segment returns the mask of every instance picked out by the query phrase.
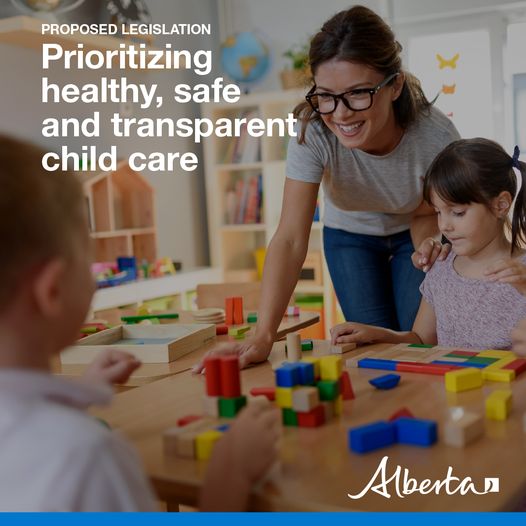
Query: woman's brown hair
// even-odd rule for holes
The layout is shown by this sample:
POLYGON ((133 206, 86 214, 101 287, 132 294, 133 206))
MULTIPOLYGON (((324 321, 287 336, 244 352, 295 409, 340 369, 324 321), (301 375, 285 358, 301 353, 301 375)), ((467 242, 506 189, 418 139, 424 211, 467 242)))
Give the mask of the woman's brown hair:
MULTIPOLYGON (((387 76, 402 71, 401 54, 402 49, 393 32, 383 19, 371 10, 363 6, 355 6, 347 10, 339 12, 326 22, 321 29, 312 39, 309 52, 309 63, 313 77, 321 64, 333 59, 359 63, 371 67, 387 76)), ((425 96, 417 78, 405 71, 405 81, 400 96, 392 103, 397 124, 404 129, 414 122, 419 112, 430 107, 430 103, 425 96)), ((321 120, 320 115, 315 112, 306 101, 295 107, 294 115, 302 121, 302 127, 299 139, 300 144, 304 141, 306 128, 310 121, 321 120)))

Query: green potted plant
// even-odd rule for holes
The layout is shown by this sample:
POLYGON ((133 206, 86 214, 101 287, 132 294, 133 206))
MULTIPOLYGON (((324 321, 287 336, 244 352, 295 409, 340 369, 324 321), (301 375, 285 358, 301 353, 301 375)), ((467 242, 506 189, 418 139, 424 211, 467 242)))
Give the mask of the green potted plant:
POLYGON ((309 45, 307 44, 294 46, 284 52, 282 56, 290 60, 290 66, 280 72, 282 86, 284 89, 304 88, 308 83, 311 75, 308 58, 309 45))

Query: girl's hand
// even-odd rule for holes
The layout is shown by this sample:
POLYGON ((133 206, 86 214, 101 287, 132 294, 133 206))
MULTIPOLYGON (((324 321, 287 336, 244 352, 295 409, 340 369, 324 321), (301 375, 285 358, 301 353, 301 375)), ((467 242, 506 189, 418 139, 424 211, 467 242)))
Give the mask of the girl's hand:
POLYGON ((331 328, 331 344, 334 345, 346 343, 357 343, 361 344, 366 343, 376 343, 382 340, 382 336, 385 330, 381 328, 364 324, 351 322, 347 322, 335 326, 331 328))
POLYGON ((526 266, 517 259, 502 259, 487 268, 484 273, 490 282, 507 283, 513 286, 521 294, 526 295, 526 266))
POLYGON ((511 334, 512 342, 512 351, 519 355, 526 357, 526 319, 521 320, 513 330, 511 334))
POLYGON ((420 245, 416 251, 412 254, 411 258, 414 266, 424 272, 428 272, 435 262, 436 261, 444 261, 447 257, 451 249, 451 245, 447 243, 443 245, 438 241, 432 238, 426 238, 420 245))

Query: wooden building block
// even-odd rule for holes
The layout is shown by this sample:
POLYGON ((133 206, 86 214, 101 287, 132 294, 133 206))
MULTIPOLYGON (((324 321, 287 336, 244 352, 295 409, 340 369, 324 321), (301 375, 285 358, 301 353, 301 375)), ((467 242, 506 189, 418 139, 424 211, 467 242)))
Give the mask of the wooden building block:
POLYGON ((391 415, 388 419, 388 421, 394 421, 398 419, 403 417, 408 418, 414 418, 414 416, 410 410, 404 407, 400 409, 391 415))
POLYGON ((255 397, 258 396, 265 396, 268 400, 273 401, 275 400, 275 394, 276 388, 274 387, 255 387, 250 390, 250 394, 255 397))
POLYGON ((412 445, 417 445, 425 447, 428 447, 435 443, 437 439, 437 424, 435 421, 422 419, 401 417, 397 419, 393 422, 396 427, 397 443, 412 445))
POLYGON ((497 390, 491 393, 486 399, 485 405, 486 413, 486 417, 489 419, 503 421, 507 419, 511 411, 512 403, 512 395, 511 391, 497 390))
POLYGON ((479 357, 485 357, 501 359, 508 358, 517 358, 517 356, 512 351, 500 350, 482 350, 484 351, 480 351, 477 355, 479 357))
POLYGON ((239 359, 237 355, 226 355, 220 357, 221 392, 221 396, 225 398, 235 398, 241 396, 240 370, 239 369, 239 359))
POLYGON ((247 401, 246 396, 240 396, 236 397, 228 398, 219 397, 219 415, 224 418, 234 418, 241 409, 246 405, 247 401))
POLYGON ((383 376, 372 379, 369 380, 369 383, 378 389, 385 390, 391 389, 397 386, 400 381, 400 375, 394 374, 383 375, 383 376))
POLYGON ((299 362, 301 359, 301 352, 302 354, 301 345, 301 336, 297 333, 288 333, 286 336, 287 358, 288 362, 299 362))
POLYGON ((203 418, 202 415, 186 415, 186 416, 179 418, 176 423, 178 427, 183 427, 191 423, 192 422, 199 420, 203 418))
POLYGON ((459 370, 447 372, 444 377, 446 390, 450 392, 459 392, 482 387, 483 381, 481 370, 474 368, 465 368, 459 370))
POLYGON ((218 418, 219 416, 219 396, 207 396, 206 394, 203 398, 203 408, 204 414, 209 415, 207 416, 218 418))
POLYGON ((350 377, 349 372, 345 370, 342 374, 340 378, 340 391, 342 395, 343 400, 350 400, 355 398, 350 377))
POLYGON ((314 346, 313 340, 311 339, 306 339, 301 341, 301 350, 304 351, 308 351, 313 350, 314 346))
POLYGON ((232 325, 234 325, 234 298, 232 297, 229 297, 225 298, 225 322, 227 326, 232 325))
POLYGON ((195 440, 196 436, 211 429, 217 424, 217 420, 208 418, 204 418, 188 423, 183 427, 172 427, 163 431, 163 447, 166 455, 174 455, 189 458, 195 458, 195 440))
POLYGON ((335 381, 329 380, 320 380, 317 384, 320 400, 325 401, 331 401, 336 399, 340 394, 340 385, 339 380, 335 381))
POLYGON ((247 315, 247 323, 257 323, 258 318, 256 312, 252 312, 247 315))
POLYGON ((275 396, 275 401, 277 406, 281 408, 287 408, 292 409, 293 405, 293 388, 287 387, 276 387, 275 396))
POLYGON ((459 411, 452 411, 452 417, 444 426, 444 431, 443 436, 445 444, 456 447, 464 447, 484 434, 484 421, 481 415, 473 413, 467 412, 461 408, 455 408, 459 411))
POLYGON ((276 386, 286 388, 294 387, 300 384, 301 380, 300 367, 298 363, 286 363, 280 367, 275 370, 276 386))
POLYGON ((230 327, 228 331, 228 334, 237 338, 244 335, 246 332, 250 331, 251 327, 247 325, 242 325, 244 326, 236 327, 230 327))
POLYGON ((320 362, 320 358, 314 357, 302 357, 302 362, 310 363, 313 365, 314 369, 314 374, 315 380, 319 379, 321 376, 320 362))
POLYGON ((223 433, 217 430, 210 430, 205 432, 198 435, 195 439, 195 455, 198 460, 208 460, 212 454, 213 448, 216 442, 222 437, 223 433))
POLYGON ((317 388, 313 387, 300 387, 292 390, 292 407, 294 411, 299 412, 308 412, 312 410, 316 406, 320 405, 320 398, 319 393, 317 388))
POLYGON ((300 311, 299 307, 295 306, 288 306, 286 311, 285 316, 290 317, 297 317, 300 315, 300 311))
POLYGON ((298 424, 299 427, 319 427, 325 423, 325 413, 324 409, 322 405, 319 405, 307 412, 297 412, 298 424))
POLYGON ((320 359, 320 371, 322 380, 338 381, 341 375, 342 371, 342 361, 341 357, 334 355, 328 356, 322 356, 320 359))
POLYGON ((243 304, 243 298, 241 297, 235 297, 234 299, 233 297, 234 303, 234 324, 237 325, 241 325, 244 323, 243 304))
POLYGON ((346 343, 342 344, 332 345, 330 348, 330 354, 340 354, 340 355, 350 351, 356 349, 357 345, 354 343, 346 343))
POLYGON ((229 330, 227 325, 217 325, 216 328, 216 334, 217 336, 222 335, 227 335, 229 330))
POLYGON ((381 421, 349 429, 348 434, 348 444, 350 449, 355 452, 360 454, 386 447, 396 443, 396 431, 394 423, 390 422, 383 422, 381 421))
POLYGON ((515 371, 508 369, 483 369, 482 372, 483 380, 487 381, 502 382, 511 383, 515 378, 515 371))
POLYGON ((341 394, 332 402, 334 403, 333 408, 334 406, 334 413, 336 416, 340 416, 342 414, 343 410, 343 398, 341 394))
POLYGON ((313 363, 304 362, 302 361, 297 364, 298 369, 300 377, 300 385, 310 386, 315 384, 315 369, 313 363))
POLYGON ((211 355, 205 359, 204 364, 205 370, 206 392, 207 395, 216 397, 222 395, 221 382, 221 361, 219 356, 211 355))
POLYGON ((282 421, 283 425, 287 426, 291 426, 295 427, 298 426, 298 422, 297 413, 293 410, 290 408, 283 408, 282 411, 282 421))
POLYGON ((517 358, 517 359, 504 366, 502 369, 505 370, 513 370, 515 373, 515 377, 517 377, 525 371, 526 371, 526 359, 521 358, 517 358))
POLYGON ((501 369, 508 365, 516 360, 516 357, 507 357, 496 361, 489 365, 486 369, 490 369, 494 370, 497 369, 501 369))

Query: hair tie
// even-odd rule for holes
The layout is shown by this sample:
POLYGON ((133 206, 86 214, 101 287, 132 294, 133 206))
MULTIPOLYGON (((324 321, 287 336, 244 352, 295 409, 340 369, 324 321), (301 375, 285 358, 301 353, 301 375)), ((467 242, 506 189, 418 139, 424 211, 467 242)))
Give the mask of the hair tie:
POLYGON ((516 145, 514 148, 514 150, 512 158, 512 167, 517 168, 519 171, 520 169, 519 158, 520 154, 520 150, 518 146, 516 145))

